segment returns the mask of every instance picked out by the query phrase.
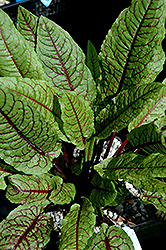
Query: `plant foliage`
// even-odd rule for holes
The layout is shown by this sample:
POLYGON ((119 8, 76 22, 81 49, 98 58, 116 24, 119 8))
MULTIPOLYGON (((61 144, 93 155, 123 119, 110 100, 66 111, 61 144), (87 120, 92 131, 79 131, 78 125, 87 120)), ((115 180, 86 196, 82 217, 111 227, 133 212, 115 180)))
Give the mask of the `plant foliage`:
POLYGON ((108 249, 129 250, 134 249, 132 242, 126 233, 120 228, 106 224, 101 212, 100 207, 119 205, 125 198, 127 192, 123 181, 127 181, 142 189, 140 200, 145 203, 151 203, 158 209, 166 213, 166 184, 163 180, 166 176, 166 151, 165 140, 166 120, 165 111, 166 85, 165 80, 161 83, 154 81, 163 68, 165 56, 162 46, 165 30, 164 26, 166 9, 164 0, 132 0, 130 7, 122 11, 114 23, 103 41, 99 55, 92 43, 88 40, 87 57, 68 33, 56 24, 41 15, 40 19, 19 5, 18 12, 17 29, 7 14, 0 9, 0 159, 0 188, 6 191, 6 196, 10 202, 20 204, 0 223, 0 249, 44 249, 48 243, 53 226, 52 216, 45 213, 56 205, 60 208, 64 208, 67 213, 63 220, 59 245, 59 250, 66 249, 108 249), (113 157, 108 158, 109 151, 117 132, 124 128, 128 128, 126 139, 113 157), (95 224, 100 224, 101 229, 97 236, 94 232, 95 224), (104 143, 107 142, 107 150, 103 153, 104 143))

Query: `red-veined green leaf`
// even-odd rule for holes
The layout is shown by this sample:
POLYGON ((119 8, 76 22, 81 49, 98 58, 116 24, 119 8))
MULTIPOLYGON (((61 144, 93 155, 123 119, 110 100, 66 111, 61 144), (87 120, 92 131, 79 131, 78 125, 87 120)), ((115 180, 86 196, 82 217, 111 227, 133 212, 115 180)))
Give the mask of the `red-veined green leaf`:
POLYGON ((13 91, 2 85, 0 87, 0 135, 1 133, 0 142, 0 157, 5 160, 5 162, 13 166, 18 170, 22 171, 26 173, 37 174, 41 174, 47 172, 52 166, 52 159, 58 157, 61 150, 60 145, 57 141, 58 139, 57 134, 55 128, 50 125, 39 111, 29 102, 28 98, 13 91))
POLYGON ((97 236, 93 240, 92 238, 92 242, 88 242, 89 246, 84 249, 89 250, 130 250, 134 250, 134 248, 133 244, 131 240, 127 234, 122 228, 114 226, 108 227, 109 226, 105 223, 103 223, 100 231, 97 236))
POLYGON ((4 177, 5 179, 5 175, 6 176, 12 175, 13 170, 12 167, 9 166, 0 162, 0 189, 5 190, 7 186, 4 177))
POLYGON ((18 203, 33 202, 37 201, 44 203, 48 197, 49 193, 53 188, 54 190, 54 181, 49 177, 45 175, 33 176, 29 176, 16 174, 8 177, 9 184, 8 185, 6 193, 6 197, 13 203, 18 203))
POLYGON ((0 9, 0 13, 1 17, 0 22, 0 66, 1 76, 16 77, 24 77, 36 79, 45 79, 45 76, 44 71, 40 62, 36 54, 33 49, 25 39, 19 32, 15 27, 12 21, 9 17, 4 11, 0 9))
POLYGON ((51 217, 43 213, 44 211, 43 206, 38 202, 27 204, 19 206, 15 209, 7 216, 6 220, 3 220, 0 224, 0 249, 6 250, 11 249, 15 250, 16 249, 42 249, 48 242, 50 238, 50 234, 53 229, 53 223, 51 217))
POLYGON ((130 131, 133 129, 138 127, 142 124, 146 124, 160 118, 164 115, 165 115, 166 105, 165 107, 166 99, 166 86, 164 83, 161 89, 160 89, 155 97, 151 99, 148 99, 147 102, 146 106, 144 108, 136 118, 129 124, 128 129, 130 131))
POLYGON ((160 71, 162 70, 165 57, 161 45, 165 32, 164 26, 165 20, 164 0, 133 0, 130 7, 123 10, 109 31, 101 47, 100 59, 104 68, 106 81, 107 84, 106 89, 107 95, 114 94, 123 87, 130 87, 134 85, 146 84, 152 82, 160 71))
POLYGON ((62 232, 59 249, 62 250, 66 249, 66 250, 70 249, 77 250, 84 249, 86 245, 88 240, 92 235, 94 232, 94 227, 96 220, 93 207, 88 199, 84 197, 83 199, 83 203, 82 205, 76 204, 72 205, 69 212, 65 217, 62 223, 62 232))
POLYGON ((82 98, 78 97, 76 93, 74 92, 68 92, 66 91, 60 100, 61 105, 62 113, 61 117, 64 124, 63 123, 63 128, 67 136, 73 144, 77 146, 78 149, 84 149, 85 145, 86 139, 90 137, 94 131, 93 112, 86 101, 82 98))
MULTIPOLYGON (((156 191, 157 192, 144 191, 140 196, 140 200, 145 204, 152 204, 157 208, 155 209, 160 210, 164 212, 165 213, 166 213, 166 195, 164 197, 156 191)), ((166 193, 165 191, 165 194, 166 194, 166 193)))
POLYGON ((117 195, 117 192, 115 188, 114 182, 111 181, 106 179, 103 179, 97 174, 96 173, 92 180, 92 183, 95 187, 96 188, 92 190, 90 197, 90 199, 94 205, 100 207, 104 207, 108 205, 108 206, 112 204, 112 203, 115 199, 117 195))
POLYGON ((107 105, 99 114, 96 119, 95 130, 96 128, 96 136, 101 139, 103 138, 104 139, 108 137, 112 132, 117 132, 119 131, 128 125, 133 119, 135 117, 144 109, 148 101, 148 100, 155 99, 156 96, 162 87, 163 85, 159 83, 150 83, 152 84, 142 85, 138 86, 133 89, 121 91, 113 101, 112 99, 112 103, 108 104, 107 105))
POLYGON ((63 179, 58 176, 53 177, 54 182, 55 180, 56 186, 56 190, 54 190, 52 191, 50 196, 49 199, 51 201, 55 204, 63 205, 64 204, 68 204, 74 199, 76 192, 74 184, 70 183, 63 183, 63 179))
POLYGON ((149 123, 151 124, 143 125, 142 126, 132 130, 128 135, 127 133, 127 138, 129 143, 127 149, 131 151, 135 151, 134 150, 139 148, 140 149, 147 153, 147 154, 156 153, 166 154, 166 150, 165 141, 163 135, 162 135, 160 130, 158 130, 154 123, 149 123))
POLYGON ((68 33, 56 24, 46 18, 42 16, 39 21, 38 31, 37 52, 45 71, 47 79, 50 85, 54 87, 55 92, 61 97, 63 90, 74 91, 80 96, 91 103, 95 99, 96 93, 95 84, 89 69, 85 64, 85 56, 82 51, 77 44, 76 44, 68 33))
POLYGON ((27 41, 29 41, 32 48, 35 48, 37 32, 37 29, 38 17, 33 14, 24 8, 23 8, 20 4, 18 8, 17 23, 17 29, 27 41))

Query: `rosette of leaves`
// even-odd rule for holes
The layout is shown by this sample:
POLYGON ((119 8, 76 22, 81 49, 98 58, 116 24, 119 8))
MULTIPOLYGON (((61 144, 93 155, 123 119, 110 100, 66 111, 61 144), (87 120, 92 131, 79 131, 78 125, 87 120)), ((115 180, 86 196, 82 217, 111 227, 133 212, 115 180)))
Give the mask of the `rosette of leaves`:
POLYGON ((166 212, 166 183, 160 180, 166 177, 165 116, 165 103, 166 89, 165 80, 161 83, 154 81, 163 68, 165 55, 161 45, 165 32, 165 15, 166 9, 164 0, 131 0, 131 6, 122 11, 108 32, 101 46, 101 50, 98 56, 93 44, 88 41, 87 58, 68 32, 43 16, 39 18, 20 6, 18 10, 17 29, 7 14, 0 10, 0 155, 0 188, 6 191, 6 196, 10 201, 19 205, 1 222, 0 233, 0 249, 41 249, 46 248, 53 226, 52 217, 45 212, 54 208, 65 210, 61 231, 59 249, 134 249, 131 241, 127 234, 119 227, 108 225, 100 210, 101 207, 118 205, 125 199, 126 191, 123 180, 142 188, 143 192, 140 198, 142 202, 154 204, 156 208, 166 212), (124 128, 128 128, 128 133, 125 140, 112 158, 108 158, 109 151, 117 132, 124 128), (94 234, 95 223, 102 225, 98 235, 94 234), (103 154, 103 145, 107 145, 106 149, 103 154), (104 159, 101 163, 100 153, 104 159))

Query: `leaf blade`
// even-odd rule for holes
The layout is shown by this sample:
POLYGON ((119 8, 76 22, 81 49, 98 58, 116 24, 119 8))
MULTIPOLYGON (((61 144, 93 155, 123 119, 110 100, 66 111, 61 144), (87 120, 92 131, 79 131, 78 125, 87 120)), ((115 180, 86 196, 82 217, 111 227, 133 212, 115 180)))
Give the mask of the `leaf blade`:
POLYGON ((164 20, 165 14, 164 5, 164 1, 146 0, 143 1, 133 0, 130 7, 121 12, 120 16, 116 20, 103 43, 101 48, 100 59, 105 70, 107 87, 107 92, 110 94, 114 94, 122 88, 129 87, 140 84, 149 83, 153 81, 157 75, 162 70, 165 57, 161 45, 161 43, 164 37, 164 20), (153 62, 151 62, 151 58, 153 58, 153 62))
POLYGON ((50 85, 54 87, 56 93, 61 97, 63 90, 74 91, 80 96, 91 103, 94 98, 96 94, 95 85, 94 81, 88 68, 85 64, 85 56, 82 51, 78 46, 73 40, 69 34, 60 27, 46 18, 42 16, 39 21, 38 35, 37 50, 38 55, 43 65, 46 74, 47 80, 50 85))
POLYGON ((8 215, 6 219, 1 222, 0 235, 0 249, 11 249, 11 247, 14 249, 18 248, 23 249, 29 249, 27 248, 36 249, 42 249, 48 243, 53 226, 52 218, 49 216, 43 213, 44 210, 42 205, 37 202, 29 205, 25 204, 20 206, 15 209, 8 215))
POLYGON ((0 62, 1 76, 7 76, 24 77, 36 79, 45 79, 45 75, 41 64, 36 55, 36 54, 33 49, 32 49, 24 38, 14 26, 13 22, 11 20, 6 13, 1 10, 3 9, 0 9, 1 16, 0 27, 0 36, 1 40, 0 47, 0 62))

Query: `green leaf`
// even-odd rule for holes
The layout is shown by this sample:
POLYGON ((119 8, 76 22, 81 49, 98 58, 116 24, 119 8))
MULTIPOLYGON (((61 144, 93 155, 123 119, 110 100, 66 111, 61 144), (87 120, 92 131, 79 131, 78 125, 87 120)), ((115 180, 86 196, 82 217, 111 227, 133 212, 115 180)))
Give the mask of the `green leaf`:
POLYGON ((112 101, 113 102, 109 104, 101 111, 96 119, 95 127, 96 131, 96 134, 95 134, 97 138, 104 139, 108 137, 112 132, 117 132, 119 131, 128 125, 133 119, 135 117, 144 109, 148 101, 148 100, 155 99, 156 96, 162 87, 163 85, 159 83, 150 83, 152 84, 147 84, 139 86, 137 86, 133 89, 121 91, 112 101))
POLYGON ((145 204, 152 204, 157 208, 155 209, 160 210, 164 212, 165 214, 166 212, 166 196, 164 197, 160 194, 157 192, 144 191, 140 196, 140 200, 145 204))
POLYGON ((54 184, 53 180, 49 177, 45 175, 35 176, 29 176, 16 174, 16 175, 9 176, 8 179, 9 183, 7 188, 6 197, 13 203, 20 203, 33 202, 38 201, 44 203, 48 197, 49 193, 53 188, 54 190, 54 184))
POLYGON ((83 99, 77 96, 78 95, 74 92, 66 92, 68 91, 64 92, 62 97, 60 100, 62 113, 61 118, 63 122, 63 128, 67 136, 73 144, 77 146, 78 149, 84 149, 85 145, 86 139, 90 137, 94 131, 93 112, 86 101, 83 99))
POLYGON ((151 124, 143 125, 133 130, 128 134, 127 133, 127 138, 129 142, 127 150, 133 151, 138 148, 142 150, 148 154, 155 153, 157 153, 166 154, 166 150, 165 141, 163 135, 162 135, 160 130, 158 130, 154 123, 149 123, 151 124))
POLYGON ((55 188, 57 189, 52 191, 50 196, 49 199, 51 201, 55 204, 63 205, 64 204, 68 204, 74 199, 76 192, 74 184, 70 183, 63 183, 63 179, 58 176, 53 177, 53 179, 55 182, 57 187, 55 188))
POLYGON ((97 174, 96 173, 92 180, 92 183, 95 187, 96 188, 92 190, 90 197, 90 199, 95 206, 101 207, 110 206, 115 199, 117 195, 117 192, 115 188, 114 182, 104 179, 103 179, 97 174))
POLYGON ((120 181, 113 181, 113 183, 114 183, 117 194, 116 198, 115 199, 110 205, 111 206, 117 206, 123 202, 127 194, 126 186, 125 186, 124 182, 120 181))
POLYGON ((161 89, 160 89, 155 97, 151 99, 148 99, 147 102, 146 106, 144 108, 136 118, 132 120, 128 127, 128 130, 131 131, 131 130, 140 126, 140 124, 146 124, 160 118, 165 115, 166 105, 165 107, 166 99, 166 86, 164 83, 161 89))
POLYGON ((91 71, 93 77, 96 83, 99 81, 100 74, 100 70, 99 59, 97 53, 97 52, 94 46, 91 42, 91 41, 88 40, 87 51, 87 65, 91 71))
POLYGON ((123 10, 109 31, 101 47, 100 59, 104 68, 107 87, 106 86, 107 95, 114 94, 122 88, 131 87, 137 85, 151 83, 162 69, 165 58, 161 45, 165 32, 164 26, 165 22, 165 17, 164 0, 133 0, 130 7, 123 10))
POLYGON ((59 249, 62 250, 67 249, 65 250, 71 249, 75 250, 84 249, 86 245, 88 240, 92 235, 94 232, 94 227, 96 220, 93 207, 88 199, 84 197, 83 199, 83 203, 82 205, 76 204, 72 205, 69 212, 65 217, 62 223, 62 232, 59 249))
POLYGON ((11 90, 2 85, 0 87, 0 132, 1 136, 0 141, 0 157, 5 160, 5 162, 15 167, 16 169, 28 174, 41 174, 47 172, 52 166, 52 159, 58 157, 61 150, 60 145, 57 141, 58 139, 55 128, 48 123, 41 113, 32 105, 27 97, 11 90))
POLYGON ((96 93, 95 84, 90 72, 88 68, 85 64, 85 56, 82 51, 67 32, 57 25, 45 17, 41 16, 39 23, 38 29, 37 52, 45 71, 47 79, 50 85, 54 87, 55 93, 62 97, 63 90, 74 91, 81 97, 90 102, 95 99, 96 93))
POLYGON ((108 227, 109 226, 105 223, 103 223, 102 226, 102 228, 96 238, 93 239, 91 243, 89 241, 89 247, 85 248, 87 250, 103 250, 107 249, 116 250, 134 250, 134 247, 132 242, 130 238, 127 234, 122 228, 114 226, 108 227))
POLYGON ((51 217, 43 213, 44 211, 43 206, 38 202, 29 204, 21 205, 15 209, 7 216, 6 220, 3 220, 0 224, 0 249, 42 249, 48 242, 50 238, 50 234, 53 229, 53 223, 51 217))
POLYGON ((15 27, 12 21, 6 13, 1 9, 0 8, 0 13, 1 17, 0 22, 0 64, 1 76, 16 77, 24 77, 36 79, 45 79, 45 75, 41 64, 33 49, 25 39, 19 32, 15 27))
POLYGON ((19 5, 18 9, 17 22, 17 29, 26 40, 29 41, 31 47, 35 49, 36 43, 37 30, 38 22, 38 17, 33 14, 20 5, 19 5))

